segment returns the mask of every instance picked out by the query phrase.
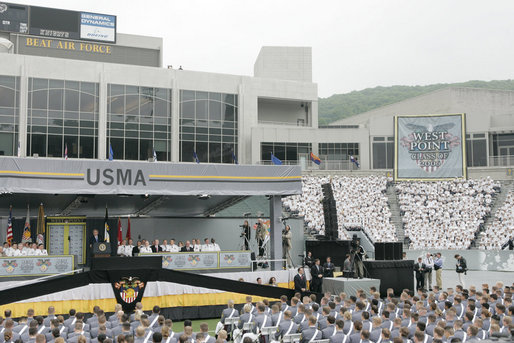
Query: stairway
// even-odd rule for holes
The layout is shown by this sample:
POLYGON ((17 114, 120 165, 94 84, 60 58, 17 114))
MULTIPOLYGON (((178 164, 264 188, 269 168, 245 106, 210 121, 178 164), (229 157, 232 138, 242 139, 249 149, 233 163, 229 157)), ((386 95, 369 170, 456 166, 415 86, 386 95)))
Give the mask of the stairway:
MULTIPOLYGON (((503 181, 501 188, 501 192, 496 194, 494 198, 492 207, 491 208, 491 215, 485 220, 484 227, 484 232, 492 224, 496 215, 497 210, 502 207, 509 191, 514 191, 514 183, 511 181, 503 181)), ((476 242, 476 247, 479 247, 481 238, 481 235, 478 235, 476 242)))
MULTIPOLYGON (((399 242, 404 242, 405 235, 402 223, 402 219, 400 213, 400 208, 398 202, 397 195, 395 189, 394 184, 392 184, 387 187, 386 192, 391 213, 391 223, 395 226, 396 230, 396 234, 399 242)), ((408 248, 407 246, 404 246, 404 250, 408 248)))

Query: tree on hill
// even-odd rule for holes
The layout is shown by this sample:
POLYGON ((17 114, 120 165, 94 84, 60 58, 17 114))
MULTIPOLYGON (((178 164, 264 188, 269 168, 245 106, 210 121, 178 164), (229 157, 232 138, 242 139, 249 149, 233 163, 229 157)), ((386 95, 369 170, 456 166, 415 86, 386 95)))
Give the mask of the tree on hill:
POLYGON ((480 81, 477 80, 460 83, 446 84, 437 84, 422 86, 397 86, 368 88, 360 91, 353 91, 349 93, 341 94, 335 94, 327 98, 319 98, 319 125, 326 125, 338 120, 342 119, 380 107, 394 103, 413 97, 428 93, 442 88, 451 87, 458 87, 481 88, 503 90, 514 90, 514 80, 508 80, 480 81))

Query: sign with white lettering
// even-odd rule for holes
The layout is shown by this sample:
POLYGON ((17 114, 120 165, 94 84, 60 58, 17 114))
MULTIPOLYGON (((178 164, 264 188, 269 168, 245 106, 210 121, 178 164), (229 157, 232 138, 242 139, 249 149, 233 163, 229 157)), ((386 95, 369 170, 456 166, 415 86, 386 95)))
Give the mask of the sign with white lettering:
POLYGON ((397 116, 395 116, 395 180, 436 180, 466 177, 465 144, 465 114, 450 114, 444 115, 397 116))
POLYGON ((101 41, 115 43, 116 39, 116 16, 84 12, 81 12, 80 19, 80 38, 83 39, 101 41))

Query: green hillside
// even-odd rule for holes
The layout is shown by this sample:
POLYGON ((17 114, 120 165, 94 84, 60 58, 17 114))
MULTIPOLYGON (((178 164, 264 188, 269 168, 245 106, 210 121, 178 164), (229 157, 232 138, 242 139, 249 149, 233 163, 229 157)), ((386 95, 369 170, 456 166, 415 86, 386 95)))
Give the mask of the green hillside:
POLYGON ((470 81, 462 83, 444 84, 437 84, 422 86, 404 86, 378 87, 365 89, 344 94, 335 94, 327 98, 319 98, 319 125, 326 125, 335 121, 403 100, 447 87, 468 87, 507 90, 514 90, 514 80, 510 80, 478 81, 470 81))

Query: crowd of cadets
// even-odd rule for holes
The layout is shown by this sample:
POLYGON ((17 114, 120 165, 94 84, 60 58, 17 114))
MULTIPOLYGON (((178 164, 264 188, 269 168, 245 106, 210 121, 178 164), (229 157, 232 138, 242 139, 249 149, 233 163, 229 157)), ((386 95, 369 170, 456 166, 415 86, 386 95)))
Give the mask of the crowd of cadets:
POLYGON ((86 320, 84 314, 71 309, 66 321, 62 315, 56 316, 54 306, 48 307, 48 317, 34 316, 34 309, 29 309, 26 316, 20 318, 18 322, 11 318, 11 310, 4 311, 5 318, 0 318, 0 336, 4 343, 111 343, 217 343, 226 343, 227 334, 223 331, 219 333, 217 339, 210 335, 207 323, 201 323, 199 333, 193 333, 190 320, 185 320, 182 332, 173 332, 173 322, 161 315, 159 306, 154 306, 150 315, 144 314, 141 303, 137 303, 135 312, 130 315, 122 311, 121 305, 117 304, 113 315, 107 316, 101 308, 96 305, 93 309, 93 315, 86 320))
POLYGON ((18 244, 14 242, 11 247, 7 242, 4 242, 3 247, 0 247, 0 256, 14 257, 23 256, 44 256, 49 255, 43 244, 40 244, 28 242, 18 244))
MULTIPOLYGON (((280 340, 286 335, 301 333, 301 343, 309 343, 322 339, 329 339, 331 343, 469 343, 488 338, 495 333, 510 335, 513 329, 514 309, 512 302, 512 293, 514 285, 504 287, 500 281, 490 289, 485 283, 481 291, 472 286, 468 291, 459 286, 442 291, 436 286, 430 294, 421 289, 415 294, 409 290, 404 290, 399 297, 395 297, 391 288, 386 299, 382 299, 374 286, 370 290, 371 296, 367 296, 361 289, 356 296, 347 296, 344 292, 335 297, 327 293, 318 304, 314 295, 302 297, 298 292, 288 304, 286 295, 282 297, 280 302, 270 306, 266 300, 253 306, 251 297, 247 297, 247 303, 243 307, 241 313, 234 309, 234 302, 229 302, 221 317, 221 324, 229 317, 239 317, 237 328, 234 332, 234 336, 244 336, 245 332, 241 332, 245 323, 252 323, 250 333, 257 334, 264 327, 276 327, 276 332, 271 340, 280 340)), ((229 327, 225 324, 225 329, 230 331, 229 327)))
POLYGON ((318 304, 314 295, 301 297, 299 292, 289 302, 286 296, 282 296, 279 302, 272 304, 267 300, 253 304, 252 297, 248 296, 240 314, 231 300, 222 313, 216 339, 205 322, 201 324, 199 334, 192 331, 191 321, 186 320, 181 332, 173 332, 173 322, 160 314, 160 307, 155 305, 150 315, 144 314, 141 303, 137 303, 135 312, 130 315, 122 311, 121 305, 117 304, 113 315, 107 316, 100 307, 95 306, 91 317, 86 320, 84 314, 71 309, 66 321, 62 315, 56 316, 54 307, 48 307, 48 317, 34 316, 34 310, 29 309, 27 315, 16 321, 12 318, 10 309, 4 312, 5 318, 0 318, 0 334, 4 343, 167 343, 226 343, 232 327, 225 323, 227 318, 239 318, 233 334, 237 341, 252 342, 263 327, 275 327, 277 332, 265 338, 266 342, 280 340, 286 335, 301 333, 301 343, 310 343, 316 340, 329 339, 331 343, 470 343, 487 338, 496 333, 510 334, 513 329, 514 307, 512 303, 512 293, 514 286, 505 286, 499 282, 490 289, 486 283, 480 291, 471 286, 468 291, 460 286, 442 292, 436 285, 430 294, 421 289, 416 294, 406 289, 396 298, 392 289, 388 289, 388 296, 382 300, 376 288, 370 287, 370 296, 360 289, 355 296, 347 296, 344 292, 334 297, 327 292, 318 304), (241 330, 250 325, 251 331, 246 333, 241 330))

